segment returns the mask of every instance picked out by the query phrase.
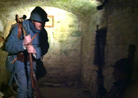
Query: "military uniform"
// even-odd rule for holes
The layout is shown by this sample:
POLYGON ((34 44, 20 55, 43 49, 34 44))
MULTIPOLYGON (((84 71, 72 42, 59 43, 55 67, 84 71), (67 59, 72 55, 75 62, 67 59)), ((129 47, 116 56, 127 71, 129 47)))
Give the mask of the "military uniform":
MULTIPOLYGON (((11 85, 13 78, 18 86, 17 93, 17 98, 33 98, 31 83, 30 70, 29 54, 28 54, 26 49, 24 45, 23 44, 24 36, 26 35, 22 34, 20 38, 18 38, 18 25, 16 25, 11 32, 11 33, 7 41, 6 46, 6 50, 10 55, 14 55, 14 58, 18 57, 17 58, 17 59, 14 63, 14 68, 12 72, 12 75, 10 81, 10 85, 11 85)), ((47 34, 46 30, 43 27, 42 30, 37 30, 31 20, 33 20, 41 22, 46 22, 48 21, 46 12, 42 9, 40 7, 36 7, 32 12, 30 18, 31 19, 25 20, 22 22, 22 26, 24 29, 27 35, 31 34, 31 39, 36 33, 37 35, 33 40, 32 42, 31 42, 33 46, 37 53, 32 56, 33 60, 34 71, 35 70, 36 72, 36 65, 35 60, 39 59, 44 55, 47 53, 49 46, 47 34)))

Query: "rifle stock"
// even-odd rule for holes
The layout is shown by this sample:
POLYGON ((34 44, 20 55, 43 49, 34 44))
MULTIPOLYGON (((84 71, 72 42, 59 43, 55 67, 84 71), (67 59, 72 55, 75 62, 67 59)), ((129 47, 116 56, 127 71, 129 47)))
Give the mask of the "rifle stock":
POLYGON ((31 78, 32 88, 34 92, 34 98, 44 98, 41 93, 38 85, 37 82, 36 76, 34 71, 33 68, 32 54, 30 53, 29 52, 30 62, 30 72, 31 78))

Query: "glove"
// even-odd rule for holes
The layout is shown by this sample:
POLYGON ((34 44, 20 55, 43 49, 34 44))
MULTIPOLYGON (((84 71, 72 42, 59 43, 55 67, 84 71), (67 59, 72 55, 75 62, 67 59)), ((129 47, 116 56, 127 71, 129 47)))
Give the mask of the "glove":
POLYGON ((30 53, 34 53, 35 55, 36 51, 32 45, 27 45, 26 48, 27 48, 27 52, 30 53))
POLYGON ((31 34, 26 36, 25 36, 23 41, 23 45, 27 45, 27 44, 31 43, 31 34))

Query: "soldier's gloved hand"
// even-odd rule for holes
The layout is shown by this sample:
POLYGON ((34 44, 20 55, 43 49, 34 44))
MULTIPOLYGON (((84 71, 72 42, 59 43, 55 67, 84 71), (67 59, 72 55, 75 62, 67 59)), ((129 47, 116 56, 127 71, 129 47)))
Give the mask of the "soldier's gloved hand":
POLYGON ((31 43, 31 35, 26 35, 28 36, 25 36, 23 41, 23 45, 27 45, 27 44, 31 43))
POLYGON ((27 52, 30 53, 36 53, 36 51, 32 45, 27 45, 26 48, 27 48, 27 52))

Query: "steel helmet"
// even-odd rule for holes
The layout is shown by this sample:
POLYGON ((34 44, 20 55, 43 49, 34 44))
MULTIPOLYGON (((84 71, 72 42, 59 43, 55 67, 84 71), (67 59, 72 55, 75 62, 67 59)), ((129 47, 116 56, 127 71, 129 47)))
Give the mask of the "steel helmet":
POLYGON ((40 22, 48 22, 50 20, 47 18, 47 14, 41 7, 37 6, 37 8, 36 6, 32 12, 31 11, 30 19, 33 20, 40 22))

